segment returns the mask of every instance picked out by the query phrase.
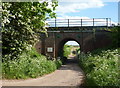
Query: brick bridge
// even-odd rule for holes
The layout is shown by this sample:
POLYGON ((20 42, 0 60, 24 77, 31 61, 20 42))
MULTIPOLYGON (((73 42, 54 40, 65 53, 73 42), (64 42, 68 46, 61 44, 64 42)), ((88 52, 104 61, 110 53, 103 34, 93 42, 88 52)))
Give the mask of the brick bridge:
MULTIPOLYGON (((64 44, 69 41, 72 40, 76 41, 79 45, 82 52, 86 52, 94 50, 98 48, 102 48, 107 46, 111 44, 111 40, 109 36, 110 32, 106 30, 103 29, 111 28, 110 25, 110 21, 109 23, 108 18, 105 19, 107 20, 103 20, 102 21, 97 19, 97 21, 94 20, 96 19, 92 19, 92 26, 87 25, 83 25, 83 19, 80 20, 80 22, 77 21, 77 25, 78 26, 74 25, 71 24, 76 22, 72 21, 72 23, 70 23, 70 19, 67 20, 67 24, 66 26, 65 24, 66 22, 60 22, 56 20, 55 19, 54 26, 53 26, 52 22, 51 24, 53 27, 48 27, 47 31, 48 35, 46 37, 46 34, 42 33, 40 35, 40 40, 36 45, 37 51, 42 54, 50 56, 54 58, 58 57, 60 54, 61 52, 62 54, 64 44), (98 26, 100 25, 95 25, 95 22, 99 22, 99 21, 103 23, 106 25, 98 26), (65 25, 59 25, 59 23, 61 24, 61 23, 65 25), (103 21, 104 21, 106 22, 104 23, 103 21), (78 24, 79 22, 81 24, 78 24)), ((90 21, 89 22, 90 24, 90 21)))

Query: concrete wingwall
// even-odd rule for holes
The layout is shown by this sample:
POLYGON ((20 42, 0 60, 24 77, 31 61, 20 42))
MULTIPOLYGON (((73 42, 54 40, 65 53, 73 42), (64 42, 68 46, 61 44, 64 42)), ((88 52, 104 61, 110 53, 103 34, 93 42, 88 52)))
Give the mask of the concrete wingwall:
POLYGON ((87 52, 91 51, 96 49, 105 47, 111 44, 111 40, 109 35, 110 33, 110 32, 103 30, 99 30, 95 32, 91 31, 81 31, 83 32, 79 31, 60 31, 48 32, 48 36, 44 36, 46 35, 44 34, 39 35, 41 36, 40 41, 35 45, 37 46, 35 46, 38 52, 42 54, 56 58, 57 57, 61 54, 59 53, 62 53, 63 47, 65 43, 71 40, 76 41, 80 46, 81 51, 86 53, 87 52))

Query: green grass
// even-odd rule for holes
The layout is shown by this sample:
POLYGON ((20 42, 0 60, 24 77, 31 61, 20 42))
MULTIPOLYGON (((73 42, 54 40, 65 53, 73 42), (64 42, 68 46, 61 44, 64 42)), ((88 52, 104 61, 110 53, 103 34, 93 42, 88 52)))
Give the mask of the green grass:
POLYGON ((79 57, 80 61, 80 65, 84 71, 86 76, 86 85, 89 86, 120 86, 120 80, 118 79, 119 75, 118 64, 118 49, 114 49, 102 50, 98 49, 100 50, 97 50, 92 53, 86 54, 82 53, 79 57))
POLYGON ((72 46, 68 45, 64 45, 64 56, 68 58, 68 56, 69 56, 71 52, 72 46))
POLYGON ((20 59, 10 60, 4 61, 2 64, 2 77, 6 79, 20 79, 35 78, 41 76, 45 74, 46 74, 50 73, 54 71, 62 65, 60 64, 62 64, 60 60, 53 60, 55 61, 47 60, 47 58, 45 56, 41 55, 38 53, 37 53, 35 49, 32 49, 32 50, 22 53, 22 55, 18 58, 20 59))

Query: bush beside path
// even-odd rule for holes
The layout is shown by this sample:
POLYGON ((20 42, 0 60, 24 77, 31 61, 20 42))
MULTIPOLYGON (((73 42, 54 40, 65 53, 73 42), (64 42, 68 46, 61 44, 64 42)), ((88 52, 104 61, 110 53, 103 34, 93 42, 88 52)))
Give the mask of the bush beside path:
POLYGON ((65 65, 61 65, 63 66, 54 72, 50 74, 46 75, 43 76, 35 79, 21 80, 3 80, 3 86, 78 86, 83 84, 84 82, 84 74, 82 70, 79 66, 78 64, 74 63, 69 63, 65 65))

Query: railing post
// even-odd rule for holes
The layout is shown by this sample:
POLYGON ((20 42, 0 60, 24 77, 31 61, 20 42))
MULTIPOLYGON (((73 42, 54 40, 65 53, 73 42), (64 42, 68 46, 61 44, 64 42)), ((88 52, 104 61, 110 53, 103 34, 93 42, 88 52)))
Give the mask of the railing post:
POLYGON ((110 27, 111 25, 111 18, 109 18, 110 22, 110 27))
POLYGON ((56 26, 56 18, 55 20, 55 28, 56 26))
POLYGON ((82 26, 82 18, 81 20, 81 28, 82 26))
POLYGON ((93 28, 94 26, 94 17, 93 19, 93 28))
POLYGON ((68 20, 68 28, 69 26, 69 18, 68 20))
POLYGON ((108 26, 108 18, 106 18, 106 26, 108 26))

